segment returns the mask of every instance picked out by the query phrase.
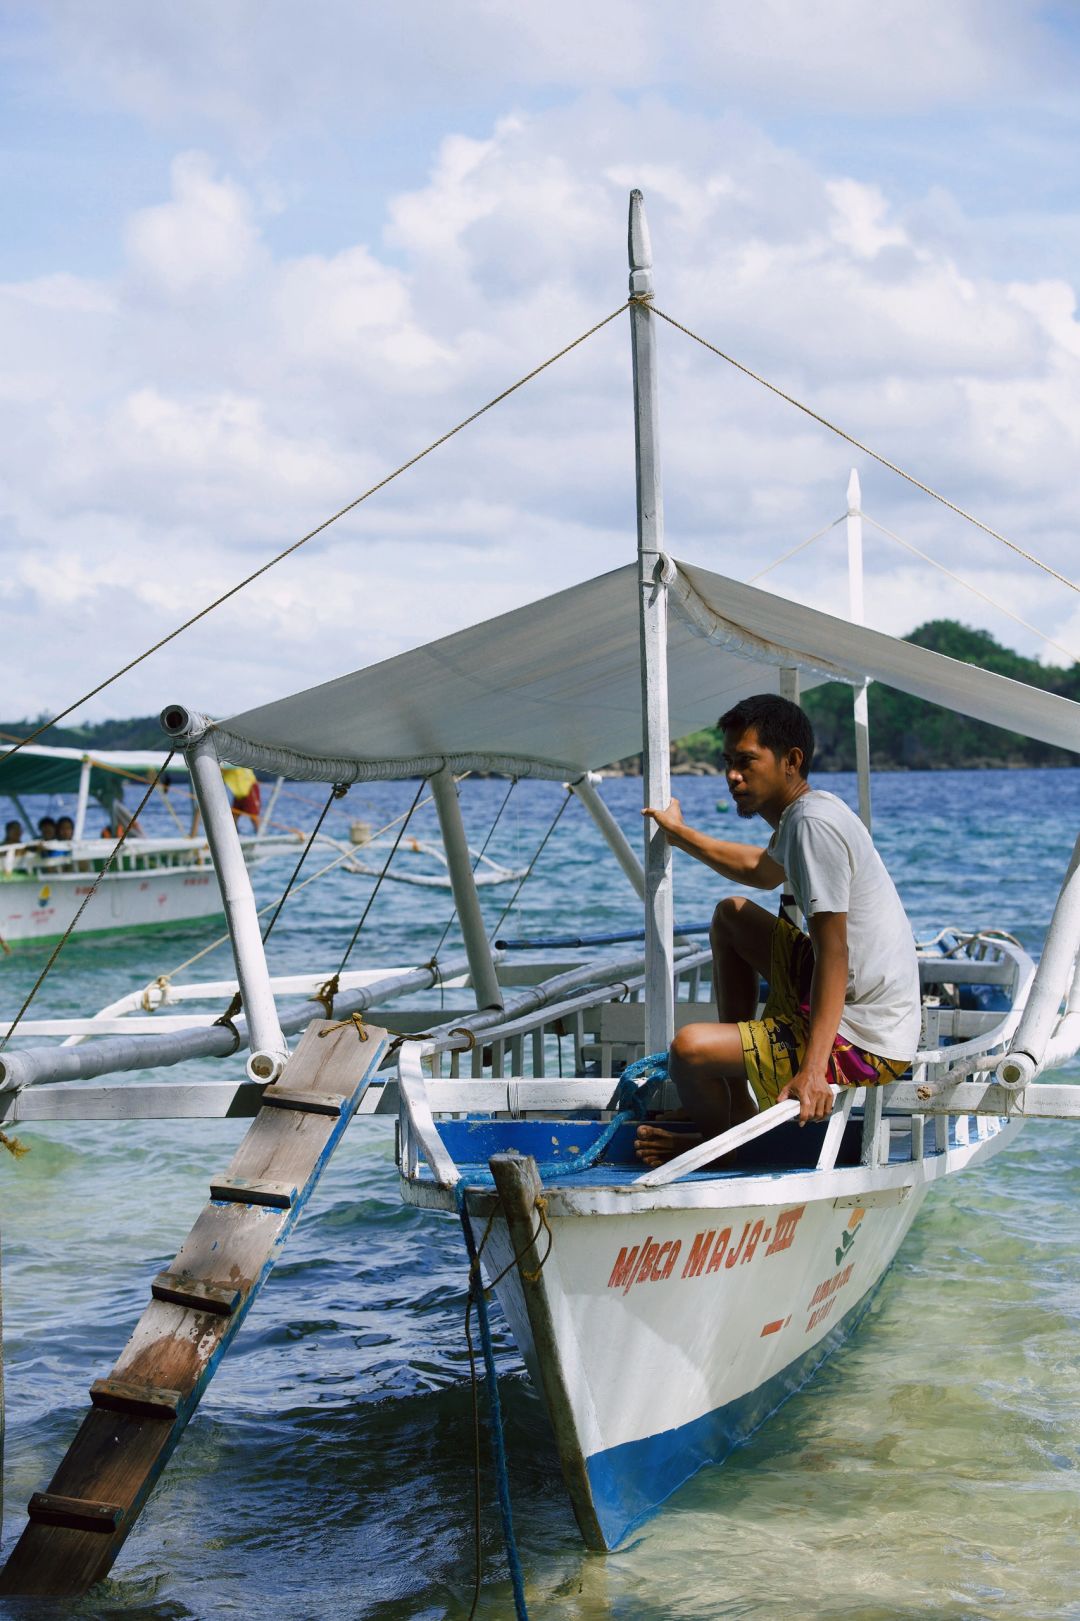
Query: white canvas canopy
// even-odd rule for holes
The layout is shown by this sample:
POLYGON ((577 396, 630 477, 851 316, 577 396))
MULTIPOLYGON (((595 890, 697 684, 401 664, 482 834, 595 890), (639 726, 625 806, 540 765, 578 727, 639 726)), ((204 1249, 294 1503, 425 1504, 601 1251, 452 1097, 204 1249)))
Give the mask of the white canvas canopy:
MULTIPOLYGON (((214 724, 213 735, 219 757, 301 778, 342 781, 429 773, 448 763, 454 770, 487 769, 567 779, 639 751, 642 745, 636 564, 629 565, 359 671, 214 724)), ((668 655, 671 735, 679 736, 709 725, 738 699, 755 692, 779 690, 781 668, 798 668, 804 690, 827 680, 876 680, 958 712, 1062 748, 1080 750, 1080 704, 896 639, 689 564, 667 563, 671 608, 668 655)))

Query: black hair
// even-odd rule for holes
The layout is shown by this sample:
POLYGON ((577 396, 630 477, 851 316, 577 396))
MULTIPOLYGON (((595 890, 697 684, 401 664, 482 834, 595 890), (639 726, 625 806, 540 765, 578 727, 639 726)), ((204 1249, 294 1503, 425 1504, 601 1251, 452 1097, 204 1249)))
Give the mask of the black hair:
POLYGON ((717 724, 718 731, 742 733, 752 727, 756 730, 759 742, 779 757, 794 748, 802 750, 801 776, 807 778, 814 757, 815 740, 812 726, 804 711, 796 704, 782 697, 770 694, 759 694, 743 699, 721 716, 717 724))

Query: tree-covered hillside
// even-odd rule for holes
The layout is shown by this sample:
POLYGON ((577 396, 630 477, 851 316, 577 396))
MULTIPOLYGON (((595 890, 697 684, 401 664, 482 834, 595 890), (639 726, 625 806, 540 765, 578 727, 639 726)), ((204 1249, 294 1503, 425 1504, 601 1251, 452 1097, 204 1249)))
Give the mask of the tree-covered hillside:
MULTIPOLYGON (((868 696, 872 765, 883 769, 1075 765, 1079 756, 955 714, 874 682, 868 696)), ((1047 666, 1004 647, 992 635, 949 619, 937 619, 922 625, 906 639, 918 645, 1080 701, 1080 666, 1047 666)), ((805 694, 804 706, 813 723, 818 740, 817 768, 824 771, 855 769, 851 688, 829 683, 805 694)), ((678 741, 673 758, 685 767, 700 763, 720 767, 722 737, 708 729, 678 741)))

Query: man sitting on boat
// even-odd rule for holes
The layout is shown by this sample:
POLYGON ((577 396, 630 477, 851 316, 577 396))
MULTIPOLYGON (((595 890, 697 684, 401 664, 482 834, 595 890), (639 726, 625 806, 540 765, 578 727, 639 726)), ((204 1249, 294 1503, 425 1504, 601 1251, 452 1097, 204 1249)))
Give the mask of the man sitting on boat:
MULTIPOLYGON (((815 744, 811 723, 798 705, 771 694, 747 698, 721 717, 727 780, 740 817, 761 816, 774 831, 766 849, 710 837, 684 823, 678 801, 642 812, 656 821, 671 842, 731 881, 766 890, 788 884, 807 923, 808 933, 740 896, 719 903, 712 924, 713 984, 720 1022, 692 1024, 677 1032, 668 1064, 686 1116, 710 1139, 761 1109, 795 1096, 801 1104, 800 1122, 827 1117, 833 1105, 830 1084, 856 1086, 890 1082, 905 1073, 921 1036, 919 979, 913 935, 898 894, 862 822, 838 797, 808 784, 815 744), (760 1019, 757 1014, 759 976, 768 980, 768 996, 760 1019)), ((637 1155, 652 1166, 691 1145, 687 1134, 651 1124, 638 1128, 637 1155)))

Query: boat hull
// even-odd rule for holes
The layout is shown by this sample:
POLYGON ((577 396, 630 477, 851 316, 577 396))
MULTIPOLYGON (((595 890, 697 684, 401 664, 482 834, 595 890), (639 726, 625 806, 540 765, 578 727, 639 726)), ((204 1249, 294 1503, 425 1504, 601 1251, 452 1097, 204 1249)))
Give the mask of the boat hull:
MULTIPOLYGON (((161 868, 108 874, 89 900, 75 930, 81 936, 182 925, 222 915, 221 895, 211 865, 202 870, 161 868)), ((0 884, 0 938, 10 948, 52 944, 65 933, 91 889, 95 876, 89 873, 69 872, 33 876, 9 875, 0 884)))
MULTIPOLYGON (((933 1177, 996 1151, 1019 1127, 988 1121, 973 1139, 922 1163, 891 1167, 893 1185, 838 1193, 835 1178, 826 1197, 746 1204, 731 1181, 696 1184, 713 1202, 674 1208, 595 1214, 559 1213, 560 1196, 547 1199, 552 1246, 540 1274, 511 1264, 521 1233, 496 1218, 489 1236, 487 1258, 492 1277, 511 1266, 496 1289, 532 1377, 546 1399, 574 1512, 588 1546, 614 1549, 674 1491, 707 1464, 720 1462, 806 1380, 860 1319, 918 1213, 933 1177)), ((836 1173, 851 1186, 860 1172, 836 1173)), ((487 1222, 476 1221, 477 1242, 487 1222)))

